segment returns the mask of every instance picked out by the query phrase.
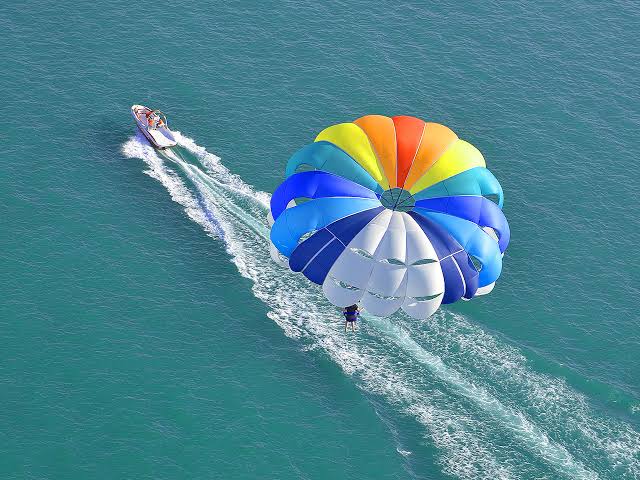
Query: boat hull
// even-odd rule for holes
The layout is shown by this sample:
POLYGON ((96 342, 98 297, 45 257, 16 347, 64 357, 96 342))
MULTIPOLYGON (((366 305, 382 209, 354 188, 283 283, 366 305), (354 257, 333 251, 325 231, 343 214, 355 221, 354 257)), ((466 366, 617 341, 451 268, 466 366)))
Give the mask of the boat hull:
POLYGON ((131 108, 131 112, 139 129, 147 139, 151 145, 158 149, 166 149, 178 145, 172 132, 166 127, 150 129, 147 124, 145 115, 150 109, 141 105, 133 105, 131 108))

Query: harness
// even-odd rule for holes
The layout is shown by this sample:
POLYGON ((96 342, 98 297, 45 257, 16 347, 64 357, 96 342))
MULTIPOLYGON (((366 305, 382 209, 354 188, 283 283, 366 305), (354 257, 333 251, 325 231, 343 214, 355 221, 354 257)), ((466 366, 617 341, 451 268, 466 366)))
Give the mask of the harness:
POLYGON ((356 321, 358 316, 360 316, 360 312, 358 311, 354 311, 356 312, 343 312, 343 316, 344 315, 346 320, 349 321, 356 321))

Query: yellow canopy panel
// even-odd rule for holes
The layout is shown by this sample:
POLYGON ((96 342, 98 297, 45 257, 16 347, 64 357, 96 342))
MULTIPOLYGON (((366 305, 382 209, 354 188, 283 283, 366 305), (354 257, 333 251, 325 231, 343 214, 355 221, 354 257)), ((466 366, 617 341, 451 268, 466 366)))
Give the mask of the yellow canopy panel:
POLYGON ((410 193, 414 194, 443 180, 475 167, 486 167, 485 161, 480 151, 475 147, 469 143, 463 140, 456 140, 445 152, 426 172, 410 189, 410 193))
POLYGON ((344 123, 330 126, 324 130, 316 137, 315 142, 324 141, 332 143, 344 151, 360 164, 381 186, 385 190, 389 188, 389 184, 370 142, 364 131, 357 125, 353 123, 344 123))

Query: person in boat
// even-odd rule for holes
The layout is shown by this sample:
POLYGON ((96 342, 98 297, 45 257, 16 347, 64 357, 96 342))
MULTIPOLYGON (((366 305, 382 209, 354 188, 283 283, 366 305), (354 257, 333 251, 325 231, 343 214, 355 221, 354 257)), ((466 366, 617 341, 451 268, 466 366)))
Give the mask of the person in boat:
POLYGON ((349 325, 351 325, 351 331, 355 331, 356 324, 359 314, 360 316, 360 311, 358 305, 354 304, 343 309, 343 313, 345 317, 345 333, 349 325))
POLYGON ((146 114, 148 125, 150 128, 154 128, 155 126, 155 115, 153 111, 148 111, 146 114))

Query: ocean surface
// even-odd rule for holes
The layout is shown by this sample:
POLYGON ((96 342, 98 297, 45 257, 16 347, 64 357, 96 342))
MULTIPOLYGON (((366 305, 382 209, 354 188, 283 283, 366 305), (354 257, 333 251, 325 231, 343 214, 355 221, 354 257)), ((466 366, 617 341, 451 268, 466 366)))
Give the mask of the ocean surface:
POLYGON ((640 123, 640 9, 637 2, 442 2, 421 5, 397 2, 223 2, 47 1, 7 2, 0 13, 0 392, 0 479, 45 479, 640 479, 640 336, 638 159, 640 123), (445 124, 480 149, 504 189, 512 239, 496 289, 488 296, 448 306, 425 322, 398 315, 386 319, 364 318, 357 334, 344 335, 341 316, 305 278, 282 269, 268 258, 268 196, 282 180, 288 157, 325 127, 370 113, 412 115, 445 124), (164 110, 178 135, 179 147, 164 153, 155 152, 137 132, 128 109, 135 102, 164 110))

